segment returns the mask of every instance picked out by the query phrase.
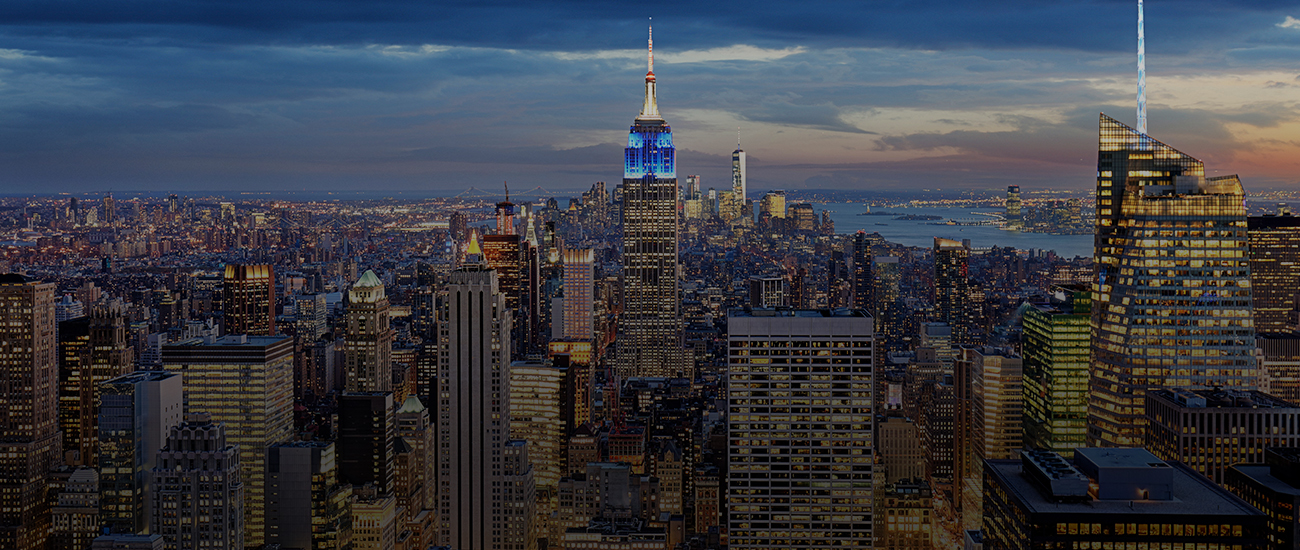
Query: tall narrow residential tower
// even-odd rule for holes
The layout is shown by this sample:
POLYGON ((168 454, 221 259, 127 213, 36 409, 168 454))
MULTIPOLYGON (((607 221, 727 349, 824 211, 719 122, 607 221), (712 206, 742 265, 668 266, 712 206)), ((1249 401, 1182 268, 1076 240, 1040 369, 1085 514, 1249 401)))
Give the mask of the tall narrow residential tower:
POLYGON ((1105 446, 1135 446, 1143 443, 1145 391, 1157 387, 1229 387, 1254 389, 1256 369, 1244 193, 1237 175, 1206 178, 1203 163, 1103 114, 1100 119, 1093 301, 1091 310, 1092 356, 1089 391, 1088 443, 1105 446))
POLYGON ((617 365, 620 376, 671 376, 681 369, 681 325, 678 307, 678 235, 677 186, 674 148, 671 129, 660 115, 657 106, 652 43, 650 39, 649 70, 645 78, 645 96, 642 109, 631 128, 625 153, 625 173, 623 183, 623 263, 625 282, 625 308, 619 320, 617 365))

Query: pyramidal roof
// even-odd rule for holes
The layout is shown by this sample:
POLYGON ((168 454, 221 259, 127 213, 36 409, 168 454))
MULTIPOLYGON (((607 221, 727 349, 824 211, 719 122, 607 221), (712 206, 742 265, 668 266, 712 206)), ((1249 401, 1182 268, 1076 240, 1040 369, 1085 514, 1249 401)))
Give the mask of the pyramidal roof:
POLYGON ((367 270, 358 280, 354 285, 354 287, 378 287, 383 286, 383 284, 374 272, 373 270, 367 270))
POLYGON ((402 404, 397 413, 415 413, 422 412, 426 409, 418 397, 414 395, 409 395, 402 404))

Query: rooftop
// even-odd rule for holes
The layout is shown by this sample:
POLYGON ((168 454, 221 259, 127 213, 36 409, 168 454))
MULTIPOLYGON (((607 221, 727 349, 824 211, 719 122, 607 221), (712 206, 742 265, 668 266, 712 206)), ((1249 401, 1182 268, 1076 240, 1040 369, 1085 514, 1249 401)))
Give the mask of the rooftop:
POLYGON ((729 316, 734 317, 799 317, 806 318, 829 317, 870 317, 865 311, 860 309, 841 308, 829 309, 797 309, 781 307, 783 308, 756 308, 734 309, 729 310, 729 316))
POLYGON ((1296 404, 1260 391, 1250 390, 1249 391, 1220 389, 1196 390, 1173 388, 1152 391, 1148 393, 1151 397, 1162 399, 1180 407, 1189 408, 1275 409, 1297 408, 1296 404))

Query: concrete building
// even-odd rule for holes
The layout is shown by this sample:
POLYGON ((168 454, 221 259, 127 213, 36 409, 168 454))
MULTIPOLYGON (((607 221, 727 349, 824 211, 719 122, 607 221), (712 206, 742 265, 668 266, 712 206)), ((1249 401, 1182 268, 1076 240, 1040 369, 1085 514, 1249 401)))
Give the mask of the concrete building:
POLYGON ((93 468, 82 467, 73 472, 58 497, 52 512, 51 546, 56 549, 81 549, 88 548, 100 533, 99 476, 93 468))
MULTIPOLYGON (((225 425, 213 421, 212 416, 206 413, 189 413, 185 422, 172 428, 165 448, 159 452, 155 467, 151 474, 152 496, 151 534, 161 534, 170 550, 242 550, 245 545, 245 487, 242 482, 241 447, 227 441, 225 425)), ((258 508, 263 509, 259 499, 258 508)))
POLYGON ((263 487, 266 447, 291 440, 293 436, 293 400, 292 396, 293 340, 287 337, 231 335, 207 342, 201 339, 184 340, 163 347, 163 360, 166 371, 183 375, 185 411, 209 413, 213 421, 225 425, 225 437, 239 447, 243 481, 245 542, 250 545, 261 544, 264 532, 263 487))
POLYGON ((1272 333, 1293 330, 1292 314, 1297 309, 1296 292, 1300 287, 1300 218, 1289 213, 1280 213, 1272 215, 1252 216, 1247 219, 1250 273, 1255 331, 1262 333, 1272 333))
POLYGON ((877 501, 875 519, 876 548, 899 550, 929 550, 933 549, 934 529, 933 498, 928 483, 919 479, 904 479, 887 483, 882 487, 877 501))
POLYGON ((392 495, 382 495, 372 484, 355 488, 351 503, 352 519, 352 550, 388 550, 396 547, 398 524, 396 498, 392 495))
POLYGON ((344 347, 346 380, 345 392, 392 392, 392 371, 391 360, 393 333, 389 319, 390 309, 384 286, 373 271, 366 271, 348 292, 347 325, 344 347))
POLYGON ((58 428, 58 367, 56 329, 54 314, 54 284, 38 282, 18 274, 0 274, 0 359, 0 388, 4 389, 0 401, 0 494, 6 495, 0 511, 0 548, 42 548, 47 544, 51 520, 47 477, 50 467, 59 463, 60 443, 58 428))
POLYGON ((748 283, 749 299, 748 306, 755 308, 774 308, 787 305, 785 295, 785 279, 781 277, 774 277, 754 276, 749 278, 748 283))
POLYGON ((325 294, 317 293, 315 294, 305 294, 296 296, 294 302, 294 318, 295 330, 300 342, 307 343, 313 342, 325 334, 328 329, 328 310, 325 294))
POLYGON ((889 417, 879 421, 876 428, 879 465, 882 470, 884 483, 893 483, 908 479, 922 479, 925 472, 925 462, 923 449, 918 443, 920 436, 917 424, 910 419, 901 417, 889 417))
POLYGON ((334 442, 301 441, 271 445, 267 451, 266 492, 266 523, 265 540, 267 545, 278 545, 283 550, 341 550, 349 547, 352 537, 352 514, 351 510, 352 488, 339 482, 336 446, 334 442))
POLYGON ((594 288, 594 254, 592 249, 565 249, 563 255, 563 328, 558 339, 584 341, 594 338, 594 288))
MULTIPOLYGON (((801 547, 808 548, 870 547, 872 540, 873 506, 873 320, 861 310, 753 310, 732 310, 728 317, 729 349, 728 429, 729 441, 726 487, 729 548, 801 547), (806 522, 790 522, 782 519, 787 506, 806 507, 806 522)), ((696 497, 697 514, 709 501, 696 497)), ((703 532, 698 519, 695 532, 703 532)), ((697 476, 696 491, 702 489, 697 476)))
POLYGON ((1179 461, 1219 483, 1223 484, 1226 470, 1232 465, 1264 463, 1266 449, 1270 447, 1300 447, 1300 406, 1258 391, 1163 389, 1148 391, 1146 401, 1147 425, 1145 447, 1161 459, 1179 461))
POLYGON ((986 499, 982 533, 985 548, 1036 550, 1066 547, 1109 549, 1215 545, 1219 547, 1264 548, 1265 515, 1196 472, 1180 464, 1164 462, 1141 448, 1076 448, 1072 464, 1054 453, 1043 451, 1026 452, 1017 460, 991 460, 985 462, 986 499))
POLYGON ((164 448, 172 428, 180 424, 183 416, 183 399, 182 376, 176 373, 157 371, 139 371, 102 382, 99 412, 99 488, 102 525, 112 533, 148 533, 152 511, 152 501, 149 484, 151 472, 156 465, 158 452, 164 448))

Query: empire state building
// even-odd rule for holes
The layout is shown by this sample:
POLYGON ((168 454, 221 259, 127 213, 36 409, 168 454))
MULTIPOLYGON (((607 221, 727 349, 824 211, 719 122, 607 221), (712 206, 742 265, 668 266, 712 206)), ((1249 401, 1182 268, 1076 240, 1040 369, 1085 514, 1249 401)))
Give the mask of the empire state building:
POLYGON ((653 43, 651 34, 648 51, 648 70, 645 80, 645 96, 643 106, 630 129, 625 155, 625 172, 623 182, 623 233, 624 309, 619 321, 617 366, 619 376, 675 377, 683 369, 681 325, 678 306, 678 212, 677 207, 678 187, 675 168, 675 152, 671 129, 659 114, 656 98, 656 81, 653 69, 653 43))

